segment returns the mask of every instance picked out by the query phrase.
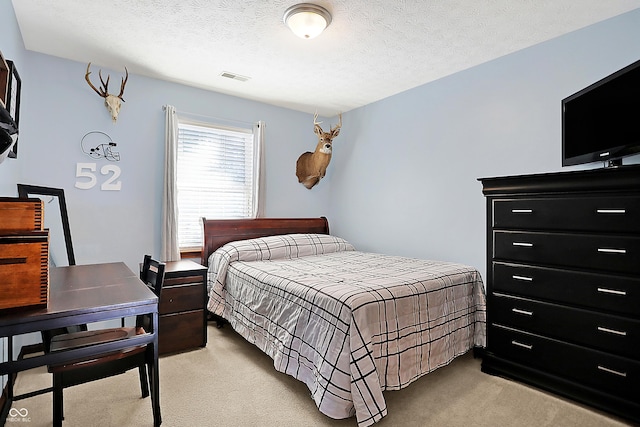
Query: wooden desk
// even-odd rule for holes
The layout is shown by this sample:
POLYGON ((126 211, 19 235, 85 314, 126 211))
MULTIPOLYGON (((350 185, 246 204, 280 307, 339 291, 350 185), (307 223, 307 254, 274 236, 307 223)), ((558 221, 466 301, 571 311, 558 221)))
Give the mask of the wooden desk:
MULTIPOLYGON (((152 316, 152 331, 128 339, 42 355, 14 361, 13 354, 9 354, 7 362, 0 363, 0 375, 8 374, 9 378, 8 388, 10 408, 13 400, 13 390, 12 374, 35 367, 61 363, 134 346, 151 344, 148 356, 152 360, 150 378, 154 422, 154 426, 159 426, 161 422, 159 398, 158 351, 157 326, 158 322, 158 297, 122 262, 52 268, 50 272, 49 299, 47 308, 27 309, 12 313, 0 313, 0 337, 8 337, 11 341, 13 336, 17 335, 62 327, 139 315, 148 314, 152 316)), ((6 418, 6 412, 0 421, 3 425, 6 418)))

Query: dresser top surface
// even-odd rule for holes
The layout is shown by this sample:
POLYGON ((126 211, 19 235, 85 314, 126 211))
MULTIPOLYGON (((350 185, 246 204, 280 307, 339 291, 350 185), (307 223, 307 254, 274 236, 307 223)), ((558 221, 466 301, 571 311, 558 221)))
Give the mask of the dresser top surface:
POLYGON ((640 191, 640 165, 630 165, 616 168, 606 168, 563 172, 510 176, 479 178, 483 186, 484 195, 511 193, 540 193, 594 191, 620 191, 631 190, 640 191))
POLYGON ((170 273, 198 271, 206 271, 207 268, 198 263, 191 260, 185 259, 186 260, 172 261, 166 261, 165 273, 170 273))

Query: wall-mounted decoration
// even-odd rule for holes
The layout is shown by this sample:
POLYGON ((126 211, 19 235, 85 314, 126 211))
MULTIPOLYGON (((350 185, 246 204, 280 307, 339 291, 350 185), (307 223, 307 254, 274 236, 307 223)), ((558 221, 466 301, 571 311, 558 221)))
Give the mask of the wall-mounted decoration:
POLYGON ((0 108, 5 108, 6 106, 7 87, 8 83, 9 71, 8 66, 1 51, 0 52, 0 108))
POLYGON ((341 113, 339 115, 339 122, 335 127, 331 127, 329 132, 324 132, 320 126, 321 122, 317 122, 318 113, 314 114, 314 132, 318 137, 318 142, 314 152, 304 152, 298 159, 296 165, 296 174, 298 181, 304 185, 308 190, 314 186, 324 177, 332 155, 332 140, 339 135, 342 123, 341 113))
POLYGON ((13 134, 9 134, 9 132, 3 128, 0 122, 0 163, 2 163, 9 155, 12 151, 12 149, 15 144, 17 140, 17 133, 13 134))
POLYGON ((81 148, 83 153, 94 159, 98 159, 103 158, 110 161, 120 161, 120 153, 113 150, 117 145, 108 134, 100 131, 93 131, 84 135, 81 141, 81 148))
MULTIPOLYGON (((97 168, 97 163, 77 163, 76 168, 76 179, 75 187, 79 189, 88 190, 94 188, 98 182, 98 177, 96 176, 97 168)), ((104 191, 119 191, 122 187, 122 183, 119 179, 121 172, 120 167, 114 164, 106 164, 101 167, 99 172, 104 178, 100 185, 100 189, 104 191)))
POLYGON ((18 127, 17 120, 17 114, 19 103, 20 79, 12 61, 6 61, 0 51, 0 164, 8 157, 17 157, 17 151, 18 127))
MULTIPOLYGON (((104 191, 117 191, 121 190, 122 184, 119 178, 121 174, 121 168, 114 164, 107 164, 100 167, 98 172, 98 167, 96 163, 77 163, 76 168, 76 188, 86 190, 94 188, 98 182, 97 172, 101 175, 103 179, 100 185, 100 189, 104 191)), ((117 145, 108 134, 100 131, 92 131, 84 135, 81 141, 81 148, 84 154, 94 159, 104 159, 113 162, 120 161, 120 153, 113 150, 117 145)))
POLYGON ((16 124, 10 116, 8 111, 4 107, 0 105, 0 163, 12 153, 18 137, 18 129, 16 124))
MULTIPOLYGON (((21 87, 21 79, 13 61, 7 60, 8 70, 7 96, 6 101, 6 108, 10 116, 16 124, 16 128, 19 128, 20 99, 21 87)), ((12 149, 9 153, 9 157, 16 158, 18 145, 16 140, 12 149)))
POLYGON ((121 106, 121 102, 124 102, 123 95, 128 78, 128 71, 125 66, 126 76, 121 79, 120 93, 116 96, 108 93, 108 87, 110 76, 107 77, 106 81, 102 79, 101 70, 99 70, 99 76, 101 83, 100 89, 98 89, 91 83, 90 76, 91 72, 90 69, 91 63, 89 62, 86 70, 85 79, 91 88, 99 95, 105 99, 105 105, 110 113, 114 123, 116 122, 121 106))

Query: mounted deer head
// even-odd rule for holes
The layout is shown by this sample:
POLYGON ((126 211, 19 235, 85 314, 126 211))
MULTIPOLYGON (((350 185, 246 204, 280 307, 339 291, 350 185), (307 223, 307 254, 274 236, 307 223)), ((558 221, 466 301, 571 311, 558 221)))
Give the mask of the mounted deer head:
POLYGON ((121 107, 121 102, 124 102, 123 95, 128 78, 128 71, 125 66, 126 77, 122 78, 121 83, 120 93, 116 96, 108 93, 108 87, 110 76, 107 77, 106 82, 103 79, 101 75, 101 69, 99 72, 99 76, 101 83, 100 89, 98 89, 91 83, 89 75, 91 74, 90 69, 91 63, 88 63, 85 79, 91 88, 99 95, 105 99, 105 105, 110 113, 113 121, 115 124, 121 107))
POLYGON ((342 123, 341 114, 339 114, 339 122, 335 127, 331 127, 329 132, 324 132, 320 126, 321 122, 317 122, 318 113, 314 114, 314 132, 318 137, 318 142, 314 152, 304 152, 298 159, 296 165, 296 173, 299 182, 303 184, 308 190, 314 186, 324 177, 332 155, 332 140, 339 135, 342 123))

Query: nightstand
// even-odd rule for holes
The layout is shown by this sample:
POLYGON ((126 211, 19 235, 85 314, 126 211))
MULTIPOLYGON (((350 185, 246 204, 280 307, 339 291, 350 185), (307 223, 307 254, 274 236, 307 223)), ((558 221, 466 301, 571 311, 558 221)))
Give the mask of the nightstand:
POLYGON ((159 355, 184 351, 206 346, 207 341, 206 288, 207 268, 195 262, 188 260, 166 262, 165 279, 159 304, 159 355))

